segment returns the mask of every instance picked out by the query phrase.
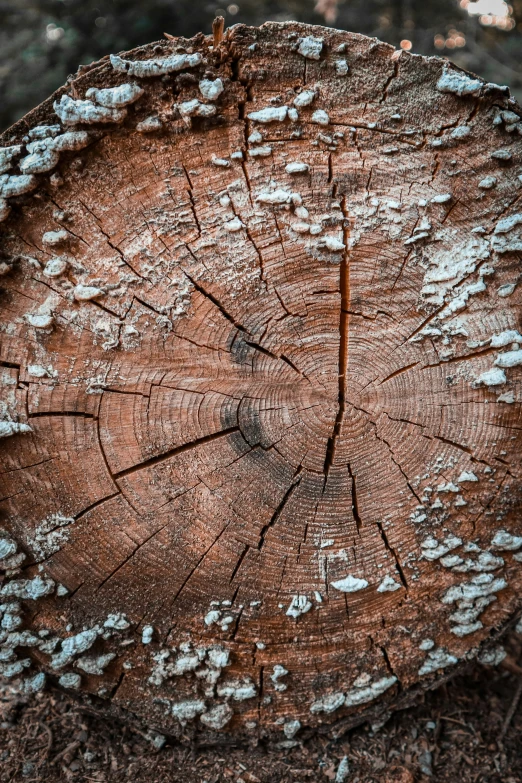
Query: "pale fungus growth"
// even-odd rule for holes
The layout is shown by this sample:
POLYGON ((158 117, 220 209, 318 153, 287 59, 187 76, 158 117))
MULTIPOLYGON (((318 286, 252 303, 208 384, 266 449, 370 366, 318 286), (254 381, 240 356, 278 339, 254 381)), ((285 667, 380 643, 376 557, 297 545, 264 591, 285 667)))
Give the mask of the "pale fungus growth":
POLYGON ((297 595, 293 596, 291 603, 286 612, 286 615, 291 617, 296 618, 308 612, 312 608, 312 604, 306 595, 297 595))
POLYGON ((313 36, 307 36, 299 40, 298 52, 306 58, 313 60, 319 60, 322 52, 324 43, 322 38, 318 38, 313 36))
POLYGON ((64 125, 111 123, 121 122, 126 117, 126 109, 107 108, 96 104, 89 100, 75 100, 67 95, 62 95, 60 101, 54 102, 54 110, 64 125))
POLYGON ((106 108, 120 108, 136 102, 145 92, 137 83, 126 83, 113 88, 98 89, 96 88, 89 88, 86 93, 85 97, 106 108))
POLYGON ((325 110, 319 109, 314 111, 311 117, 311 122, 320 125, 325 126, 330 123, 330 119, 328 114, 325 110))
POLYGON ((473 79, 464 73, 454 70, 450 66, 445 66, 443 72, 440 76, 436 86, 439 91, 445 93, 452 93, 460 97, 471 95, 477 95, 483 87, 484 83, 481 79, 473 79))
POLYGON ((264 124, 275 122, 282 122, 287 118, 288 112, 288 106, 274 106, 255 111, 248 114, 248 118, 253 121, 264 124))
POLYGON ((110 61, 112 66, 116 71, 137 77, 146 78, 164 75, 186 69, 195 67, 202 62, 202 56, 198 53, 191 54, 178 54, 172 55, 163 59, 155 59, 136 61, 125 60, 117 55, 110 55, 110 61))
POLYGON ((222 79, 218 78, 214 80, 203 79, 199 83, 199 88, 202 95, 206 100, 214 101, 221 95, 224 90, 222 79))
POLYGON ((140 133, 153 133, 162 130, 163 124, 160 118, 156 116, 152 115, 137 123, 136 130, 140 133))
POLYGON ((309 170, 309 166, 307 163, 295 161, 290 163, 286 165, 285 170, 288 174, 298 174, 307 173, 309 170))
POLYGON ((311 105, 316 97, 316 92, 313 90, 303 90, 294 98, 293 102, 294 106, 298 108, 303 108, 311 105))
POLYGON ((345 578, 331 582, 331 586, 340 592, 349 593, 357 592, 368 587, 368 582, 364 579, 358 578, 348 574, 345 578))
POLYGON ((73 293, 75 300, 79 302, 88 301, 95 299, 104 294, 103 290, 95 286, 83 285, 84 284, 79 284, 75 286, 73 293))
POLYGON ((14 145, 7 147, 0 147, 0 174, 6 173, 12 167, 14 158, 15 158, 22 153, 23 147, 22 145, 14 145))

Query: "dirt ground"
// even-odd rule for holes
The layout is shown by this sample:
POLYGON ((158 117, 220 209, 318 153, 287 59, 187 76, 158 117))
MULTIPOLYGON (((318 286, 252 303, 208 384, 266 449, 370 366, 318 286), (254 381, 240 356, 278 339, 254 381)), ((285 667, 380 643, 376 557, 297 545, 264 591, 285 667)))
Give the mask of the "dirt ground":
POLYGON ((0 685, 0 783, 15 781, 53 783, 68 781, 163 783, 296 783, 300 781, 333 781, 339 783, 458 783, 522 783, 522 643, 522 636, 514 634, 504 642, 509 655, 497 670, 480 666, 422 697, 416 706, 393 715, 380 727, 364 725, 347 733, 336 741, 317 736, 289 748, 192 748, 170 743, 159 736, 148 735, 147 730, 94 716, 88 708, 55 691, 48 691, 29 698, 22 697, 13 686, 0 685))

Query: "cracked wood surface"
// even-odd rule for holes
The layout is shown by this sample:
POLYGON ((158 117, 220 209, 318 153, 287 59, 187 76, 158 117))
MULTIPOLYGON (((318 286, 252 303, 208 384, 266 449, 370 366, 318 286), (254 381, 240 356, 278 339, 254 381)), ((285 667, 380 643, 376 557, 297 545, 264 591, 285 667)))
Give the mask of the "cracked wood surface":
MULTIPOLYGON (((516 546, 499 550, 492 541, 498 530, 521 534, 521 366, 511 365, 501 386, 484 385, 479 379, 510 346, 492 347, 491 337, 520 329, 520 249, 484 250, 500 220, 520 210, 521 140, 494 119, 503 111, 520 111, 495 85, 484 85, 480 94, 459 96, 437 90, 444 62, 410 55, 363 36, 287 23, 229 29, 215 51, 209 37, 161 42, 126 54, 132 60, 169 56, 178 49, 202 53, 203 63, 179 74, 133 79, 146 90, 119 125, 88 127, 92 141, 84 151, 64 156, 52 178, 42 177, 37 193, 12 199, 10 218, 0 226, 9 273, 2 279, 1 361, 7 413, 29 424, 32 431, 2 439, 2 525, 27 555, 19 573, 7 571, 6 581, 44 574, 67 588, 68 595, 25 602, 24 627, 65 637, 101 623, 110 614, 124 614, 130 626, 121 636, 101 633, 94 650, 117 653, 102 675, 82 674, 81 690, 130 710, 165 732, 213 736, 216 730, 257 737, 280 732, 282 727, 354 722, 393 705, 475 655, 518 612, 522 580, 516 546), (449 618, 457 607, 442 600, 452 586, 468 583, 482 572, 506 582, 480 612, 480 628, 449 618), (161 663, 217 644, 229 651, 230 660, 212 683, 208 666, 160 674, 161 663), (183 121, 175 106, 199 97, 200 80, 223 79, 216 116, 183 121), (53 514, 69 518, 58 545, 37 556, 34 536, 53 514), (248 117, 263 108, 293 107, 299 116, 266 123, 248 117), (428 275, 463 256, 462 272, 429 284, 428 275), (44 265, 55 255, 67 257, 67 271, 60 277, 45 276, 44 265), (43 234, 65 228, 68 240, 58 251, 43 244, 43 234), (27 313, 51 312, 54 324, 45 330, 31 327, 27 313), (91 301, 75 301, 72 292, 79 283, 101 289, 91 301), (318 60, 298 50, 310 35, 323 43, 318 60), (148 135, 136 131, 136 124, 153 115, 162 126, 148 135), (203 723, 217 705, 228 705, 226 723, 203 723), (460 540, 437 559, 428 553, 451 538, 460 540), (482 568, 474 551, 504 562, 482 568), (253 694, 238 696, 237 683, 252 683, 253 694), (201 704, 179 718, 176 704, 201 704), (487 175, 497 178, 494 189, 477 187, 487 175), (309 106, 295 99, 308 89, 314 93, 309 106), (510 160, 490 157, 499 148, 510 151, 510 160), (294 162, 307 164, 299 174, 286 170, 294 162), (152 642, 142 643, 146 626, 152 626, 152 642)), ((82 100, 88 87, 112 87, 130 79, 103 60, 80 73, 59 92, 82 100)), ((49 100, 4 135, 3 144, 21 143, 30 127, 57 122, 49 100)), ((63 672, 54 670, 47 655, 32 646, 24 652, 54 683, 63 672)), ((458 609, 479 612, 472 600, 458 609)))

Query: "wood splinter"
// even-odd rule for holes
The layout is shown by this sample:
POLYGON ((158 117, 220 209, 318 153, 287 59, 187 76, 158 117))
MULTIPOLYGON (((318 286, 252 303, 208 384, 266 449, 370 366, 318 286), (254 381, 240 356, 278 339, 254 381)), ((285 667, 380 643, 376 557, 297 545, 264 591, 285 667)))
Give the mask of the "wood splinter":
POLYGON ((214 19, 212 26, 213 38, 213 45, 215 50, 219 46, 223 38, 224 27, 225 21, 223 16, 219 16, 214 19))

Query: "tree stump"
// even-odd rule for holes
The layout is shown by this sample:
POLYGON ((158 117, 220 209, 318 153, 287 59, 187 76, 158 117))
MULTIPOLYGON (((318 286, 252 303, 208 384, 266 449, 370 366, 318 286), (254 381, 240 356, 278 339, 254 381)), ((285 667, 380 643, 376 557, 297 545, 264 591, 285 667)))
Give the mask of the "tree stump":
POLYGON ((522 585, 521 438, 521 112, 505 88, 486 83, 441 59, 415 56, 364 36, 294 23, 268 24, 258 29, 235 25, 215 47, 211 36, 164 41, 84 67, 57 93, 4 134, 0 154, 2 258, 2 503, 1 673, 22 677, 26 691, 49 683, 90 695, 96 704, 122 708, 162 731, 207 742, 250 736, 295 743, 307 729, 346 727, 396 707, 474 659, 497 663, 504 653, 490 641, 516 619, 522 585))

